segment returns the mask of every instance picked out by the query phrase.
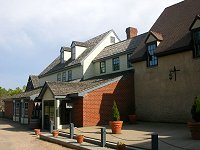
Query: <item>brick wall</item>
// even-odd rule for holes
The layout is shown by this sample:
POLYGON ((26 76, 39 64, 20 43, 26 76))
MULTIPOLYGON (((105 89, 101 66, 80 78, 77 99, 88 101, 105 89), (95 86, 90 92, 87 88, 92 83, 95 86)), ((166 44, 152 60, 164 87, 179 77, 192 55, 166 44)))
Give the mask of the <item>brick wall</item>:
MULTIPOLYGON (((119 81, 93 91, 85 95, 82 102, 83 102, 83 121, 82 126, 90 126, 97 125, 108 124, 109 121, 112 120, 112 111, 113 101, 115 100, 118 106, 119 112, 120 110, 121 120, 126 121, 128 121, 128 115, 132 113, 132 109, 134 108, 134 81, 133 74, 131 74, 127 77, 124 77, 119 81)), ((78 111, 75 108, 74 111, 78 111)), ((81 105, 80 103, 79 106, 81 105)))
POLYGON ((13 118, 13 101, 5 101, 5 117, 11 119, 13 118))
POLYGON ((83 98, 74 98, 73 101, 73 105, 72 114, 71 119, 72 117, 72 122, 73 122, 75 126, 83 126, 83 98))

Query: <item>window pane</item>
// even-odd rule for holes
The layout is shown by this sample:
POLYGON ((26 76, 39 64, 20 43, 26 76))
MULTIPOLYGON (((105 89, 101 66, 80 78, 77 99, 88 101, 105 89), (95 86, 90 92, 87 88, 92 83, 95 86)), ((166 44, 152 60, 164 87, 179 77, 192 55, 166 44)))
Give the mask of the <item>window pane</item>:
POLYGON ((57 76, 57 81, 61 81, 61 73, 58 73, 57 76))
POLYGON ((105 73, 106 71, 106 66, 105 61, 101 61, 103 62, 100 62, 100 73, 105 73))
POLYGON ((147 46, 148 58, 148 66, 156 66, 158 64, 158 60, 156 54, 155 56, 156 43, 153 43, 147 46))
POLYGON ((119 70, 120 68, 120 64, 119 57, 115 58, 113 58, 113 71, 119 70))
POLYGON ((72 79, 72 70, 69 70, 68 73, 68 81, 71 81, 72 79))

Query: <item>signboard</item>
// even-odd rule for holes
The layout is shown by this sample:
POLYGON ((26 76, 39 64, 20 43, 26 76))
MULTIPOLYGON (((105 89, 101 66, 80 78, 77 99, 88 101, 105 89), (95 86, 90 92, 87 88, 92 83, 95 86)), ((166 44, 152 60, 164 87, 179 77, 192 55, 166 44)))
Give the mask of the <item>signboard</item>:
POLYGON ((73 104, 71 103, 66 103, 66 108, 73 108, 73 104))

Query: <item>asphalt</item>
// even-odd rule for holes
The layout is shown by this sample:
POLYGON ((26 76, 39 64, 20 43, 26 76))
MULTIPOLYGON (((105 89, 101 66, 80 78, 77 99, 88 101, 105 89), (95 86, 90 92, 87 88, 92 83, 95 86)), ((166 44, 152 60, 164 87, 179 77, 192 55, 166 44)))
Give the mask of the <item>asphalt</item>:
MULTIPOLYGON (((162 123, 140 122, 136 123, 138 124, 125 124, 123 125, 122 134, 112 134, 109 126, 104 126, 106 129, 106 142, 115 145, 119 142, 124 142, 128 148, 128 149, 132 148, 151 149, 151 138, 152 134, 158 134, 158 144, 159 150, 182 150, 180 149, 187 150, 200 150, 200 141, 198 140, 192 140, 190 132, 187 126, 187 124, 182 124, 162 123)), ((102 126, 93 126, 91 127, 86 127, 76 128, 75 126, 74 133, 77 134, 82 134, 87 138, 89 138, 93 140, 93 141, 102 139, 100 133, 102 126)), ((66 130, 62 130, 62 132, 69 134, 69 129, 64 129, 66 130)))

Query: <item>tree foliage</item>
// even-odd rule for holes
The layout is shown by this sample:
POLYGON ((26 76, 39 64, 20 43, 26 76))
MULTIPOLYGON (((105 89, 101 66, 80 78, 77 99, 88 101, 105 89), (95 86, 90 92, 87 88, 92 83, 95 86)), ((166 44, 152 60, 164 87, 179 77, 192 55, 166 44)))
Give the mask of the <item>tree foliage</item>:
POLYGON ((14 89, 10 89, 6 90, 5 88, 1 87, 0 88, 0 97, 13 96, 13 95, 21 93, 25 91, 26 86, 21 87, 23 88, 18 87, 13 90, 14 89))
POLYGON ((113 121, 119 121, 120 119, 120 114, 115 100, 112 108, 113 114, 113 121))

